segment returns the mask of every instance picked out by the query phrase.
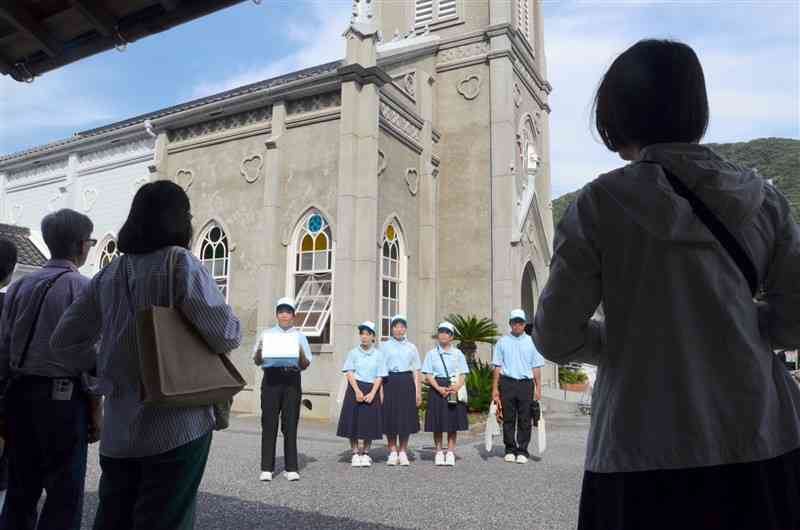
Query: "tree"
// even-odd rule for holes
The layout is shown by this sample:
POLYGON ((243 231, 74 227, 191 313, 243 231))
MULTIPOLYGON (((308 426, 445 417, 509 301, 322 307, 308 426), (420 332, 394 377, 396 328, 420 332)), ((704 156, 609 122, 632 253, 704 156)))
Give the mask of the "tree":
POLYGON ((464 353, 471 369, 475 366, 475 355, 478 343, 494 345, 501 335, 496 324, 489 318, 480 318, 474 315, 469 315, 465 316, 456 314, 452 314, 447 317, 447 321, 454 325, 456 329, 455 338, 459 343, 458 347, 464 353))

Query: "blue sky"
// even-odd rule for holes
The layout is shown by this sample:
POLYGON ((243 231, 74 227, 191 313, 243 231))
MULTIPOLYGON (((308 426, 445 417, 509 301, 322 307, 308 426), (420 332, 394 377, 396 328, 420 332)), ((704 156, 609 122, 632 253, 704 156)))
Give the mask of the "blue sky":
MULTIPOLYGON (((712 112, 711 125, 706 140, 718 142, 738 141, 767 136, 800 138, 800 3, 796 0, 724 1, 658 0, 650 1, 544 0, 547 76, 554 88, 551 98, 551 162, 554 197, 581 186, 599 174, 622 164, 591 133, 589 111, 593 92, 602 74, 616 55, 642 37, 680 38, 695 48, 705 68, 712 112)), ((125 52, 107 52, 40 77, 31 85, 20 84, 4 76, 0 81, 0 153, 7 153, 69 136, 75 132, 243 84, 343 57, 342 33, 349 17, 351 0, 264 0, 260 6, 249 1, 167 32, 129 45, 125 52)))

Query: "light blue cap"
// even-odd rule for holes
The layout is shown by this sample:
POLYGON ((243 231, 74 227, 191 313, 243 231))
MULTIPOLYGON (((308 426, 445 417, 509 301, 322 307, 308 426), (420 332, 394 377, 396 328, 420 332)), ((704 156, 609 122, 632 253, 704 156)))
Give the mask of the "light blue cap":
POLYGON ((283 297, 278 300, 276 304, 276 310, 282 306, 286 306, 290 307, 294 312, 296 308, 294 299, 290 297, 283 297))
POLYGON ((525 311, 521 309, 516 309, 512 310, 509 317, 509 321, 520 320, 526 322, 527 322, 527 319, 525 311))
POLYGON ((439 324, 437 330, 438 331, 446 330, 450 332, 450 333, 454 335, 456 331, 456 329, 454 325, 446 321, 439 324))

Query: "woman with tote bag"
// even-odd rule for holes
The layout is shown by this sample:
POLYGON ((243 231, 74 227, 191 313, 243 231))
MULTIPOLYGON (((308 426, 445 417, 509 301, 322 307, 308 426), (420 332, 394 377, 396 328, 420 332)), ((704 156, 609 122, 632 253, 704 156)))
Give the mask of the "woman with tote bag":
POLYGON ((218 289, 211 274, 188 249, 192 238, 190 203, 183 189, 168 180, 143 185, 134 197, 129 216, 119 234, 119 248, 126 255, 115 260, 96 275, 82 295, 65 313, 51 341, 53 349, 67 351, 100 341, 98 364, 99 385, 106 395, 104 406, 105 423, 100 444, 100 463, 102 471, 99 488, 99 504, 94 530, 146 529, 151 530, 183 530, 193 528, 197 491, 204 472, 216 419, 211 405, 170 407, 149 406, 143 403, 140 386, 142 378, 136 313, 149 307, 174 305, 214 354, 225 354, 237 348, 241 341, 240 323, 218 289))
POLYGON ((548 283, 540 296, 533 339, 545 357, 557 363, 586 362, 599 366, 592 396, 592 414, 578 526, 580 530, 738 529, 785 530, 800 528, 800 391, 773 352, 773 348, 800 346, 800 232, 784 196, 754 171, 737 166, 699 143, 708 127, 709 112, 704 75, 699 59, 689 46, 675 41, 647 40, 636 44, 616 58, 601 82, 596 96, 595 115, 597 129, 606 146, 631 164, 601 176, 584 187, 558 227, 548 283), (591 318, 602 301, 605 320, 591 318))

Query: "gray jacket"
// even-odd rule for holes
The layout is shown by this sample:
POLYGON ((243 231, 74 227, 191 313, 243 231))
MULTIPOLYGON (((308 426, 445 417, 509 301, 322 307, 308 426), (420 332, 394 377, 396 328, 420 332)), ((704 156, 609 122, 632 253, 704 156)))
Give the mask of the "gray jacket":
POLYGON ((534 340, 546 358, 556 362, 583 361, 598 365, 586 467, 591 472, 616 472, 699 467, 764 460, 800 448, 800 392, 771 349, 800 346, 800 233, 785 198, 759 176, 722 159, 706 147, 687 144, 659 144, 643 149, 642 160, 601 176, 584 187, 558 227, 549 282, 542 293, 535 321, 534 340), (659 165, 643 161, 654 161, 668 168, 702 199, 743 245, 753 261, 766 290, 766 303, 754 304, 743 274, 686 202, 672 190, 659 165), (591 318, 602 301, 605 321, 591 318))

